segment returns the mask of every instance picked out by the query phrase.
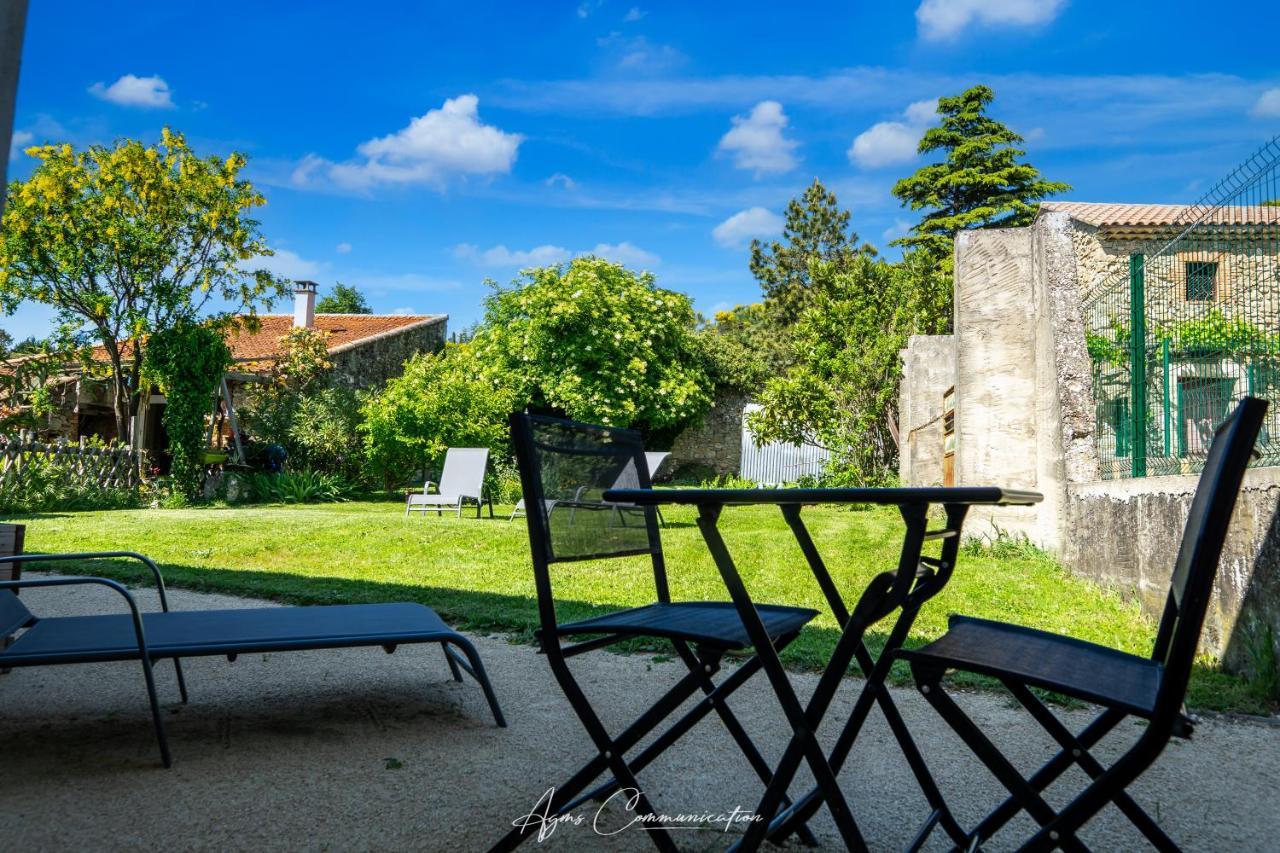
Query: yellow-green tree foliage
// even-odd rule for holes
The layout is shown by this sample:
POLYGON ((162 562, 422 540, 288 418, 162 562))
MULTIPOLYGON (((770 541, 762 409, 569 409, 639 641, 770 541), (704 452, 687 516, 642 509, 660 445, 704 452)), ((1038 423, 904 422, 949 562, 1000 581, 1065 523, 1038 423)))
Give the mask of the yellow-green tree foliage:
POLYGON ((31 147, 26 153, 40 162, 27 180, 11 183, 0 236, 0 302, 7 312, 26 300, 54 307, 60 335, 69 346, 101 342, 109 359, 118 435, 127 436, 129 415, 136 409, 147 334, 183 322, 224 320, 237 313, 253 314, 258 305, 281 293, 284 286, 258 263, 270 251, 251 212, 266 200, 241 174, 247 161, 238 152, 223 158, 197 156, 181 134, 165 129, 157 146, 130 140, 78 150, 67 144, 31 147))

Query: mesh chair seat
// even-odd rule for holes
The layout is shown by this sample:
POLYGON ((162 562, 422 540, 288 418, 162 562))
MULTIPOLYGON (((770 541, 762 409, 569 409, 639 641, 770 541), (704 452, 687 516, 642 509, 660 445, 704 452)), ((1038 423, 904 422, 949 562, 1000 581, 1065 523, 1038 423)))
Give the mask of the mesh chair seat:
MULTIPOLYGON (((652 604, 558 626, 559 635, 592 634, 616 634, 630 636, 648 636, 682 640, 697 644, 732 650, 745 649, 752 644, 732 602, 675 602, 652 604)), ((771 639, 775 640, 797 632, 817 614, 817 610, 777 605, 756 605, 771 639)))
POLYGON ((1164 669, 1159 662, 1073 638, 1025 627, 963 616, 951 616, 946 635, 919 649, 903 650, 901 656, 912 661, 999 677, 1010 676, 1021 682, 1086 700, 1124 709, 1138 716, 1148 717, 1152 714, 1164 669))

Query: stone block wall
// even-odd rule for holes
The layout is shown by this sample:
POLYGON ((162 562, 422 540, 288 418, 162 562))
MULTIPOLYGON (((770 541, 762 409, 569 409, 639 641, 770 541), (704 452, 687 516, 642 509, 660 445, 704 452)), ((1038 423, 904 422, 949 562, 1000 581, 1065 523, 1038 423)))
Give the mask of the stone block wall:
MULTIPOLYGON (((1060 555, 1073 572, 1138 598, 1147 613, 1156 618, 1163 612, 1172 570, 1198 477, 1178 474, 1174 476, 1116 480, 1070 485, 1066 510, 1066 523, 1073 531, 1060 555)), ((1248 471, 1230 526, 1201 643, 1202 650, 1220 658, 1232 669, 1247 671, 1269 625, 1273 645, 1280 637, 1280 468, 1262 468, 1248 471)))
POLYGON ((331 352, 332 374, 338 384, 360 389, 381 385, 391 378, 401 375, 405 361, 416 354, 437 352, 443 348, 446 337, 447 317, 442 316, 403 330, 398 330, 342 348, 336 348, 331 352))
POLYGON ((707 465, 718 475, 735 475, 740 473, 744 408, 752 399, 748 393, 735 389, 719 389, 711 407, 698 425, 685 430, 673 442, 667 470, 673 472, 686 465, 707 465))
POLYGON ((943 399, 945 392, 956 383, 955 338, 951 335, 929 336, 918 335, 909 338, 907 347, 901 351, 903 375, 899 398, 899 432, 900 438, 899 473, 902 484, 916 486, 942 485, 943 480, 943 399))

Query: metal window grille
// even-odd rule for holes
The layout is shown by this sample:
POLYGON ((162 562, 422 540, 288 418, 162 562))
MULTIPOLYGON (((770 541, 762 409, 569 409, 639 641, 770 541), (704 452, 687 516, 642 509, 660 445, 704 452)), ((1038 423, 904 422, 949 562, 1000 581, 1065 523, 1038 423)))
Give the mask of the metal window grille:
MULTIPOLYGON (((1195 204, 1187 206, 1171 224, 1154 227, 1136 244, 1127 264, 1100 282, 1086 283, 1089 295, 1083 306, 1096 412, 1096 438, 1104 479, 1196 472, 1201 468, 1215 427, 1225 419, 1235 401, 1246 394, 1272 400, 1280 399, 1280 140, 1278 136, 1245 161, 1195 204)), ((1280 406, 1272 406, 1258 442, 1262 465, 1280 465, 1280 406)))

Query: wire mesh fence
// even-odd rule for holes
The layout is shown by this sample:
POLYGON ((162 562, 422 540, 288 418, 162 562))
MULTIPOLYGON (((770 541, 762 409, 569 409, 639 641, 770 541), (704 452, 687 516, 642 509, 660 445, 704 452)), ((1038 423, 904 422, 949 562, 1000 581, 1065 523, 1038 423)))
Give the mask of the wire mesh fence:
MULTIPOLYGON (((1280 399, 1280 140, 1278 136, 1243 163, 1196 203, 1186 206, 1135 244, 1127 266, 1094 289, 1083 306, 1097 420, 1098 449, 1103 479, 1198 472, 1217 425, 1224 420, 1235 400, 1247 394, 1272 400, 1280 399)), ((1273 406, 1259 441, 1260 465, 1280 465, 1280 406, 1273 406)))

